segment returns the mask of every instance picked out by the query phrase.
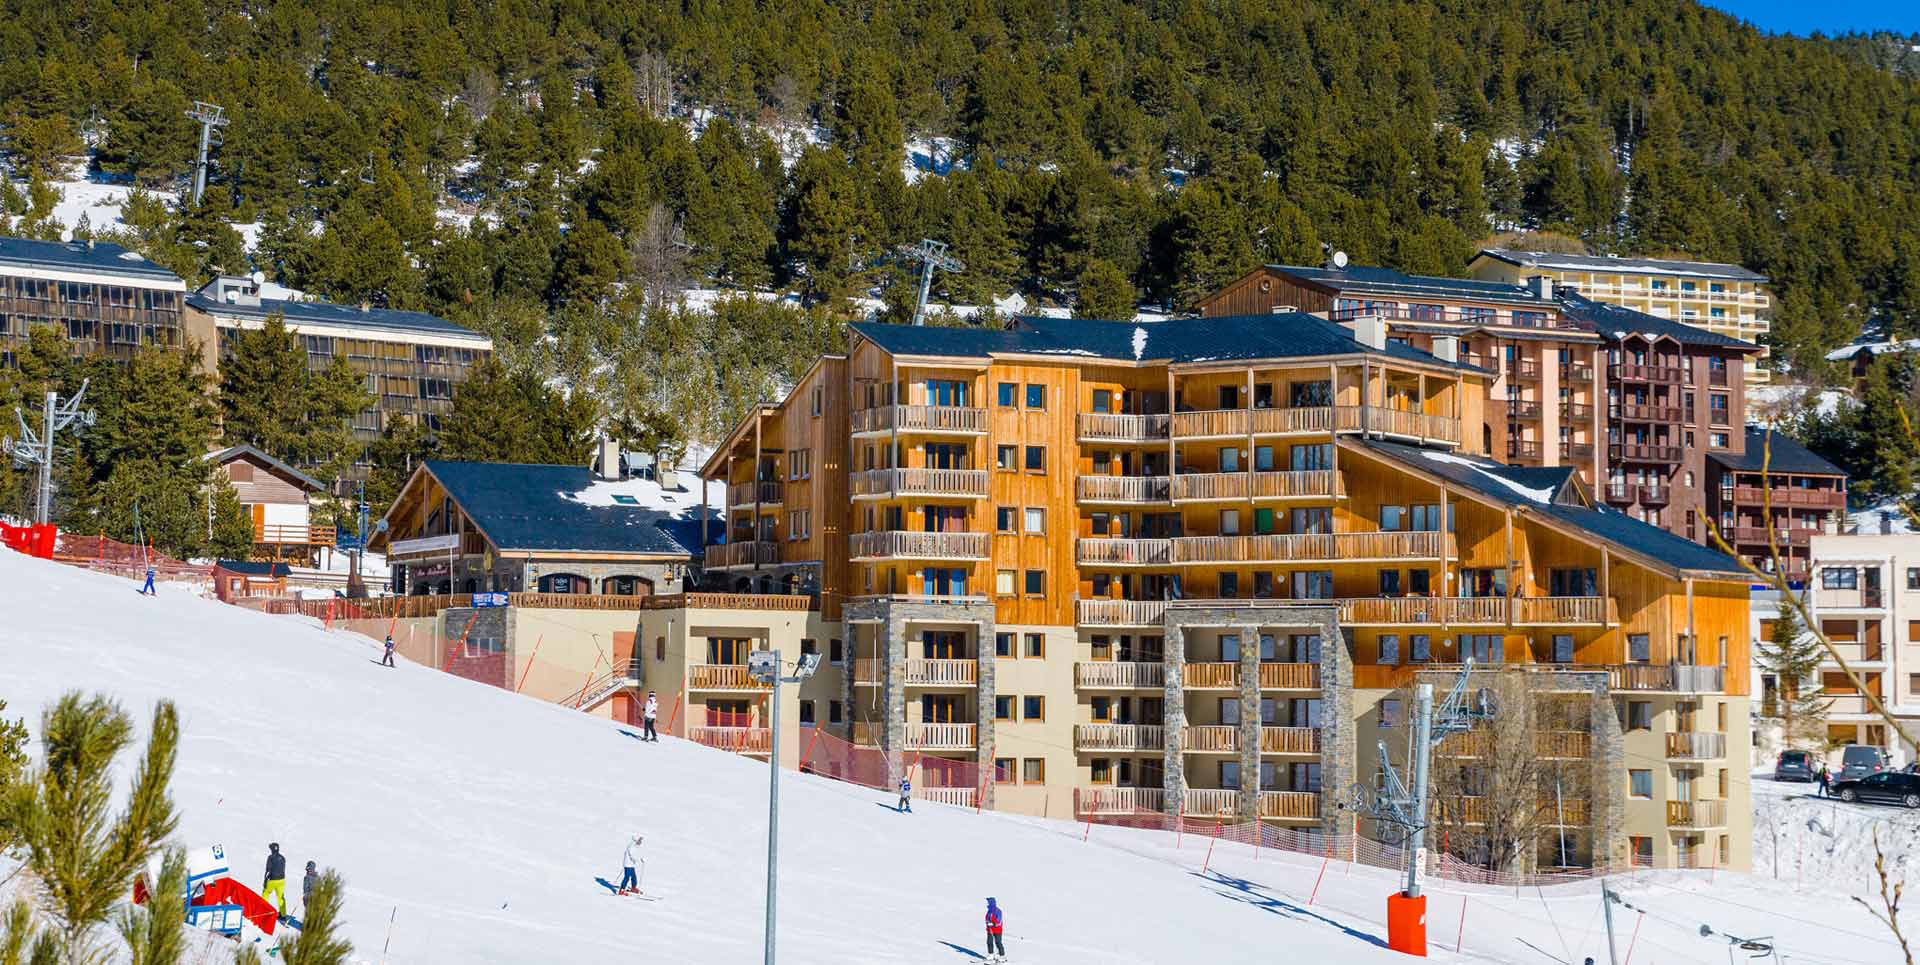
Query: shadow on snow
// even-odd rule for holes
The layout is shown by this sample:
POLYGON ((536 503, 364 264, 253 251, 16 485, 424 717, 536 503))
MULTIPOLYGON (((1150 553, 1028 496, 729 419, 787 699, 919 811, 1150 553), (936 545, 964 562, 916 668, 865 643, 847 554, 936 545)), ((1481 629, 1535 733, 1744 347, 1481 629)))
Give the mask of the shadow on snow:
POLYGON ((1226 889, 1215 892, 1231 900, 1239 901, 1289 919, 1320 922, 1338 929, 1351 937, 1362 940, 1382 948, 1388 948, 1387 942, 1377 935, 1362 931, 1309 910, 1302 906, 1267 892, 1264 886, 1251 881, 1211 871, 1206 873, 1190 872, 1196 877, 1226 889))

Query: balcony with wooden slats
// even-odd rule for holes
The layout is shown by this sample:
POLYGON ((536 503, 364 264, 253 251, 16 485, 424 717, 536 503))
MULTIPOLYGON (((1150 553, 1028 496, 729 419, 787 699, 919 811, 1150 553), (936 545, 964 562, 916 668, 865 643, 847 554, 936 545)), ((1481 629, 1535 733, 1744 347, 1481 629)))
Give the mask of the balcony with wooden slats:
POLYGON ((1320 816, 1320 794, 1313 792, 1291 791, 1260 791, 1258 798, 1259 817, 1263 819, 1280 820, 1318 820, 1320 816))
POLYGON ((1725 669, 1721 667, 1670 663, 1607 665, 1610 690, 1660 693, 1703 694, 1722 693, 1725 689, 1725 669))
POLYGON ((1166 601, 1109 599, 1081 599, 1076 602, 1077 622, 1081 626, 1132 627, 1158 627, 1163 625, 1166 601))
POLYGON ((1259 686, 1261 690, 1318 690, 1320 686, 1319 665, 1310 663, 1274 662, 1264 661, 1258 664, 1259 686))
POLYGON ((270 546, 292 546, 297 547, 332 546, 336 545, 336 528, 332 526, 301 524, 256 524, 253 543, 270 546))
POLYGON ((1666 756, 1668 760, 1685 761, 1715 760, 1726 756, 1726 734, 1716 732, 1672 732, 1665 735, 1666 756))
POLYGON ((1727 823, 1725 800, 1696 800, 1692 801, 1666 801, 1666 823, 1669 828, 1700 830, 1725 828, 1727 823))
POLYGON ((1239 750, 1239 729, 1237 725, 1189 725, 1182 730, 1182 750, 1187 753, 1233 753, 1239 750))
POLYGON ((1076 814, 1091 815, 1137 814, 1143 812, 1161 812, 1165 793, 1161 788, 1120 787, 1082 787, 1073 789, 1076 814))
POLYGON ((1609 377, 1617 381, 1678 385, 1684 382, 1685 376, 1684 368, 1672 365, 1622 363, 1609 365, 1609 377))
POLYGON ((989 495, 989 475, 986 470, 926 468, 896 468, 863 471, 849 474, 850 491, 853 499, 894 498, 912 496, 971 499, 984 498, 989 495))
POLYGON ((1618 623, 1617 602, 1610 598, 1598 597, 1517 597, 1512 599, 1513 609, 1513 624, 1517 626, 1600 626, 1618 623))
POLYGON ((1615 462, 1638 462, 1664 464, 1677 464, 1684 460, 1684 452, 1680 446, 1654 443, 1611 443, 1609 447, 1609 459, 1615 462))
POLYGON ((1166 440, 1169 436, 1170 416, 1163 414, 1078 413, 1076 419, 1079 440, 1085 442, 1143 443, 1166 440))
POLYGON ((1320 729, 1311 727, 1296 727, 1262 726, 1260 732, 1260 752, 1266 754, 1316 755, 1320 752, 1320 729))
POLYGON ((1082 689, 1144 689, 1161 690, 1164 686, 1164 664, 1157 662, 1123 661, 1078 661, 1075 665, 1075 687, 1082 689))
POLYGON ((1076 480, 1076 495, 1079 501, 1087 503, 1119 504, 1164 503, 1170 499, 1170 481, 1168 476, 1135 476, 1083 475, 1076 480))
POLYGON ((892 530, 855 533, 850 538, 850 557, 859 562, 894 560, 983 560, 988 558, 990 534, 979 532, 930 532, 892 530))
POLYGON ((1162 750, 1164 743, 1164 727, 1160 725, 1094 723, 1074 725, 1075 750, 1085 752, 1145 752, 1162 750))
MULTIPOLYGON (((917 688, 971 688, 978 685, 978 660, 968 659, 907 658, 899 669, 906 686, 917 688)), ((879 658, 861 657, 854 660, 854 682, 856 686, 880 686, 884 684, 884 668, 879 658)))
POLYGON ((1315 534, 1280 534, 1174 537, 1172 541, 1172 561, 1179 564, 1398 561, 1412 559, 1440 559, 1451 543, 1451 534, 1435 531, 1398 531, 1315 534))
POLYGON ((1196 662, 1185 664, 1182 668, 1183 685, 1190 690, 1239 690, 1239 664, 1235 662, 1196 662))
POLYGON ((1124 566, 1172 566, 1172 539, 1079 538, 1076 543, 1076 561, 1083 565, 1124 566))
POLYGON ((1171 499, 1176 502, 1232 501, 1331 498, 1345 494, 1341 474, 1328 470, 1178 474, 1171 479, 1171 499))
POLYGON ((1612 415, 1620 421, 1668 424, 1678 423, 1683 420, 1685 414, 1682 406, 1669 404, 1622 402, 1615 406, 1612 415))
POLYGON ((852 411, 850 420, 852 435, 859 436, 896 432, 929 435, 985 435, 987 430, 986 409, 977 407, 925 405, 890 405, 852 411))
POLYGON ((711 569, 728 569, 777 564, 781 561, 780 544, 773 541, 750 540, 738 542, 709 545, 706 550, 706 568, 711 569))
POLYGON ((1590 756, 1592 745, 1591 734, 1583 731, 1557 730, 1540 731, 1535 735, 1536 755, 1543 759, 1584 759, 1590 756))
POLYGON ((769 689, 770 684, 751 678, 745 665, 721 664, 693 664, 688 667, 687 685, 689 690, 698 691, 763 691, 769 689))
POLYGON ((773 480, 761 480, 730 484, 727 493, 728 506, 732 508, 748 507, 757 503, 763 506, 782 505, 784 498, 784 486, 781 482, 773 480))
POLYGON ((1213 789, 1188 787, 1185 792, 1183 811, 1188 816, 1203 818, 1218 815, 1229 816, 1236 812, 1240 791, 1233 789, 1213 789))

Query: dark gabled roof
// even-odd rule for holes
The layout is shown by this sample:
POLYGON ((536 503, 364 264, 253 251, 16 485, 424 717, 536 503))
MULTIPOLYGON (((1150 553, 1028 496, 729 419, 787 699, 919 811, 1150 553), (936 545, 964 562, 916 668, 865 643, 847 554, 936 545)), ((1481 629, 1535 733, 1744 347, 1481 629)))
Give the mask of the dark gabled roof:
POLYGON ((241 444, 205 454, 202 459, 217 464, 222 464, 235 457, 243 454, 252 456, 305 484, 313 491, 323 491, 327 488, 325 484, 289 464, 266 453, 248 444, 241 444))
POLYGON ((361 309, 357 307, 324 302, 261 299, 244 303, 220 301, 196 291, 188 296, 187 303, 209 314, 263 321, 278 313, 290 326, 303 322, 378 331, 486 340, 486 336, 429 313, 379 308, 361 309))
POLYGON ((221 560, 216 563, 217 568, 236 574, 257 577, 286 577, 290 575, 290 565, 283 562, 260 562, 221 560))
POLYGON ((1689 324, 1586 298, 1574 292, 1562 290, 1556 294, 1567 317, 1587 326, 1611 342, 1617 342, 1627 335, 1636 334, 1651 337, 1669 337, 1683 344, 1758 353, 1762 349, 1757 344, 1717 333, 1689 324))
POLYGON ((1267 265, 1268 270, 1288 275, 1343 294, 1360 295, 1372 294, 1414 298, 1452 298, 1506 303, 1552 311, 1559 307, 1550 300, 1541 298, 1527 288, 1503 282, 1433 276, 1410 275, 1388 267, 1351 265, 1344 269, 1299 266, 1267 265))
POLYGON ((1580 531, 1644 558, 1681 570, 1723 573, 1745 573, 1743 566, 1732 557, 1606 507, 1589 508, 1568 502, 1563 491, 1575 469, 1571 467, 1514 467, 1481 458, 1369 439, 1349 439, 1345 442, 1372 450, 1391 460, 1458 484, 1495 502, 1523 510, 1580 531))
POLYGON ((1478 371, 1475 367, 1446 361, 1423 351, 1391 342, 1383 349, 1371 349, 1356 340, 1351 329, 1311 314, 1293 313, 1186 318, 1161 322, 1126 322, 1018 316, 1008 329, 926 327, 868 323, 854 324, 853 330, 894 355, 976 358, 996 354, 1052 355, 1133 362, 1144 360, 1177 364, 1277 358, 1308 358, 1369 353, 1416 363, 1478 371))
POLYGON ((1728 469, 1741 472, 1763 472, 1763 467, 1768 473, 1846 476, 1846 471, 1806 447, 1783 432, 1771 431, 1769 451, 1769 429, 1749 424, 1745 429, 1745 449, 1744 453, 1712 452, 1709 457, 1728 469))
POLYGON ((1559 270, 1614 272, 1633 274, 1667 274, 1679 277, 1695 277, 1761 283, 1768 281, 1767 277, 1738 265, 1628 256, 1594 256, 1500 248, 1484 248, 1476 255, 1493 258, 1522 268, 1543 268, 1559 270))
POLYGON ((690 551, 669 532, 678 523, 671 514, 641 507, 588 505, 570 497, 592 486, 592 474, 583 466, 455 462, 428 460, 423 464, 499 551, 597 552, 691 557, 690 551))
POLYGON ((125 276, 147 281, 175 282, 185 286, 180 277, 168 269, 122 246, 104 242, 50 242, 0 236, 0 266, 33 267, 125 276))

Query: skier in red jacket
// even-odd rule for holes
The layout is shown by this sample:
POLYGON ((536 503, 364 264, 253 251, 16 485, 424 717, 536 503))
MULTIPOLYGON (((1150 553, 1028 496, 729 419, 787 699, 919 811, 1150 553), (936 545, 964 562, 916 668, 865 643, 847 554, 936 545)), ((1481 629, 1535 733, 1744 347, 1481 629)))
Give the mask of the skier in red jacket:
POLYGON ((987 938, 988 962, 1004 962, 1006 954, 1003 939, 1003 931, 1004 923, 1002 911, 997 904, 995 898, 989 897, 986 901, 985 925, 987 938))

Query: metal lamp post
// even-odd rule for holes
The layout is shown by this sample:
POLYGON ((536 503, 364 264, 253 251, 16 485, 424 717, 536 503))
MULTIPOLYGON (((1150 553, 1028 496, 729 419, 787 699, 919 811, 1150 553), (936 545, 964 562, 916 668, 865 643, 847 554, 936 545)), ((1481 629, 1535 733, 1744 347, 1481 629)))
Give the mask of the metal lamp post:
POLYGON ((770 755, 766 901, 765 912, 764 965, 775 965, 775 949, 777 893, 778 814, 780 763, 780 687, 782 683, 800 683, 814 675, 820 664, 819 653, 803 654, 796 663, 793 676, 782 676, 780 655, 776 649, 750 652, 748 664, 750 677, 770 683, 770 755))

